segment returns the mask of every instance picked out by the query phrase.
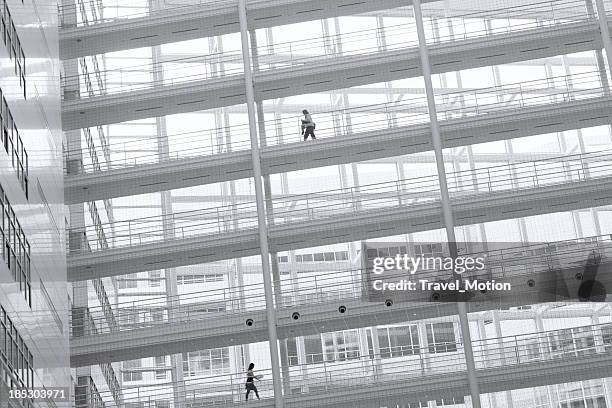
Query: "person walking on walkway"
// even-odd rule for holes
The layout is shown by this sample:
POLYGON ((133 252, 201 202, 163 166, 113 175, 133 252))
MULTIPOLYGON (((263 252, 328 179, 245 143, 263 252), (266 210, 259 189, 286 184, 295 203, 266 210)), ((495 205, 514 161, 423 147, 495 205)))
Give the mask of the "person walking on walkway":
POLYGON ((248 367, 246 383, 245 382, 246 394, 245 398, 247 402, 249 400, 248 399, 250 391, 254 391, 257 398, 260 399, 257 388, 256 387, 254 383, 254 379, 259 379, 259 376, 255 376, 253 372, 254 367, 254 363, 250 363, 248 367))
POLYGON ((301 120, 302 135, 304 136, 304 141, 308 140, 308 136, 311 136, 313 140, 317 140, 316 139, 314 132, 316 126, 308 110, 304 109, 302 112, 304 115, 304 119, 301 120))

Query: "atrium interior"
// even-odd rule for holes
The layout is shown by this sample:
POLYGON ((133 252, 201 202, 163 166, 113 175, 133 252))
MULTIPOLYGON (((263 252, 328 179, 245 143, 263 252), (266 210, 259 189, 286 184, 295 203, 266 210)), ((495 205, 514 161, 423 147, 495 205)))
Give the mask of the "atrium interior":
MULTIPOLYGON (((143 408, 265 407, 286 408, 612 408, 612 294, 612 182, 612 0, 58 0, 1 0, 4 39, 0 54, 7 77, 0 80, 6 99, 2 108, 4 152, 0 151, 3 254, 0 264, 1 404, 5 388, 66 389, 66 399, 11 398, 10 407, 143 408), (371 257, 462 255, 477 250, 487 258, 486 277, 513 285, 509 293, 480 289, 446 302, 443 293, 372 292, 371 257), (248 364, 253 363, 257 396, 248 385, 248 364)), ((435 270, 431 282, 455 279, 449 270, 435 270)))

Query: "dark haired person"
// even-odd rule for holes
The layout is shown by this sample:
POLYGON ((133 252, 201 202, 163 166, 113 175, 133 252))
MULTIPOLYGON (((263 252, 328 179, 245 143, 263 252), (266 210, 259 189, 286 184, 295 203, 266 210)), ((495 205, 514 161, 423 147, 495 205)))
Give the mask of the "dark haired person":
POLYGON ((254 367, 254 363, 250 363, 248 367, 246 383, 245 384, 246 391, 245 400, 249 401, 248 400, 249 395, 250 391, 254 391, 258 399, 260 399, 259 394, 258 396, 258 391, 254 383, 254 379, 259 377, 260 376, 255 376, 253 372, 254 367))
POLYGON ((309 135, 310 136, 311 136, 314 141, 316 138, 314 133, 315 127, 316 126, 308 110, 304 109, 302 112, 304 115, 304 119, 301 120, 302 124, 301 126, 302 128, 302 133, 304 136, 304 141, 306 141, 309 135))

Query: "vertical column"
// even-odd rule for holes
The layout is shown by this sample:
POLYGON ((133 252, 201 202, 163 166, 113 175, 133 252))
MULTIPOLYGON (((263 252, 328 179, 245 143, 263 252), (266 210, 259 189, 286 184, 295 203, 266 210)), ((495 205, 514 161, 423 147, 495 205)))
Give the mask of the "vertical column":
MULTIPOLYGON (((508 139, 504 141, 506 154, 509 158, 509 163, 511 175, 512 177, 511 184, 513 188, 518 189, 519 185, 517 172, 514 164, 515 160, 514 154, 513 143, 512 139, 508 139)), ((522 242, 527 244, 528 240, 528 237, 525 219, 522 216, 517 219, 522 242)), ((495 87, 500 87, 502 86, 500 70, 498 66, 494 65, 492 68, 492 73, 495 87)), ((491 22, 488 18, 485 22, 485 28, 489 35, 492 31, 492 27, 491 22)), ((497 98, 498 103, 503 103, 503 97, 498 93, 497 98)))
POLYGON ((604 393, 606 394, 604 394, 606 401, 606 406, 611 406, 612 404, 612 379, 610 378, 605 378, 604 380, 603 378, 604 393))
MULTIPOLYGON (((85 335, 93 328, 89 328, 88 291, 87 281, 72 282, 72 316, 73 336, 85 335)), ((81 130, 65 131, 65 138, 67 142, 65 158, 67 173, 73 175, 81 173, 83 164, 82 159, 81 130)), ((69 222, 70 228, 68 240, 70 249, 78 250, 83 249, 85 239, 84 234, 85 220, 83 203, 69 205, 69 222)), ((62 90, 65 100, 75 99, 79 98, 80 88, 78 73, 78 59, 62 61, 65 79, 62 90)), ((76 367, 76 377, 75 394, 77 404, 87 404, 89 399, 89 385, 92 374, 91 366, 76 367)), ((75 27, 77 23, 76 2, 72 0, 62 0, 62 15, 64 27, 75 27)))
MULTIPOLYGON (((598 18, 598 22, 600 30, 608 64, 608 67, 612 76, 612 42, 610 38, 610 35, 608 23, 607 16, 603 0, 595 0, 597 10, 598 18)), ((608 126, 609 133, 612 138, 612 133, 610 133, 612 126, 608 126)))
POLYGON ((379 339, 378 332, 378 326, 371 326, 371 334, 372 346, 374 357, 374 371, 375 375, 382 374, 382 360, 381 356, 379 339))
MULTIPOLYGON (((535 313, 534 322, 537 333, 544 333, 545 331, 543 317, 543 309, 538 309, 535 313)), ((549 351, 548 352, 548 347, 547 342, 543 341, 543 339, 538 335, 538 346, 539 354, 545 359, 549 351)))
MULTIPOLYGON (((238 291, 231 291, 230 298, 231 308, 245 309, 244 280, 244 271, 242 258, 235 258, 235 263, 230 272, 228 281, 230 289, 236 288, 238 291), (234 300, 237 295, 237 301, 234 300)), ((225 108, 215 109, 215 124, 218 129, 223 128, 219 140, 219 145, 224 145, 225 151, 232 152, 232 145, 231 130, 228 111, 225 108)), ((231 211, 232 229, 237 230, 239 226, 239 218, 236 209, 236 184, 235 180, 229 180, 229 199, 231 211)), ((249 344, 234 347, 234 354, 235 361, 239 361, 241 365, 238 371, 242 371, 247 367, 250 362, 250 353, 249 344)), ((220 56, 224 52, 222 36, 218 36, 216 44, 216 51, 220 56)), ((225 65, 222 58, 218 58, 218 72, 222 77, 225 73, 225 65)), ((223 151, 219 146, 219 152, 223 151)))
POLYGON ((610 34, 606 12, 603 0, 595 0, 598 18, 598 22, 599 26, 603 44, 606 52, 606 58, 608 63, 608 67, 612 72, 612 41, 610 37, 610 34))
MULTIPOLYGON (((600 80, 601 84, 604 89, 604 93, 608 96, 610 92, 609 87, 609 83, 606 72, 606 68, 602 51, 601 49, 597 48, 595 51, 597 67, 599 72, 600 80)), ((595 18, 595 12, 593 7, 592 0, 585 0, 586 6, 587 14, 589 18, 595 18)), ((564 54, 563 57, 565 59, 567 58, 564 54)))
POLYGON ((490 359, 491 355, 490 345, 486 340, 487 336, 486 335, 486 329, 484 319, 485 315, 480 315, 477 320, 478 336, 480 341, 484 346, 484 351, 485 357, 482 362, 485 368, 489 365, 487 364, 490 359))
MULTIPOLYGON (((544 333, 545 331, 544 323, 543 318, 543 312, 548 309, 545 307, 535 311, 537 312, 534 316, 535 331, 538 333, 544 333)), ((549 384, 546 388, 546 393, 550 406, 557 407, 559 399, 558 392, 555 391, 555 386, 549 384)), ((539 352, 541 353, 543 359, 548 359, 550 352, 549 340, 540 338, 539 336, 538 341, 539 352)))
MULTIPOLYGON (((595 225, 596 235, 601 235, 602 233, 601 226, 597 209, 591 208, 590 210, 591 216, 595 225)), ((576 129, 577 137, 581 154, 586 152, 586 148, 583 136, 582 129, 576 129)), ((570 73, 570 69, 568 60, 565 54, 562 58, 562 63, 564 70, 566 76, 569 77, 570 73)), ((568 91, 571 93, 573 90, 573 84, 571 80, 567 82, 568 91)), ((589 177, 590 175, 588 166, 585 166, 584 172, 586 177, 589 177)), ((580 211, 576 211, 577 215, 579 216, 580 211)), ((605 73, 605 66, 604 68, 604 75, 605 73)), ((586 1, 590 3, 590 0, 586 1)))
MULTIPOLYGON (((298 363, 300 370, 300 374, 301 378, 308 378, 308 360, 306 355, 305 340, 304 336, 299 336, 295 338, 298 358, 298 363)), ((300 385, 301 392, 305 393, 309 392, 307 385, 303 384, 306 382, 302 382, 300 385)))
MULTIPOLYGON (((347 135, 353 134, 352 123, 350 111, 348 110, 350 106, 349 101, 349 97, 346 91, 344 89, 341 93, 343 114, 343 122, 345 125, 345 130, 347 135)), ((353 162, 351 165, 351 171, 352 173, 354 190, 357 195, 355 205, 355 209, 360 210, 361 209, 360 184, 358 174, 358 168, 357 164, 353 162)), ((335 53, 339 55, 343 55, 343 48, 341 30, 340 22, 338 17, 333 18, 334 23, 335 41, 334 39, 335 49, 335 53)), ((326 25, 323 27, 329 29, 326 25)))
MULTIPOLYGON (((352 134, 352 124, 350 115, 347 111, 349 104, 348 94, 343 91, 341 95, 342 101, 342 105, 340 105, 340 98, 334 91, 330 95, 331 102, 334 108, 341 106, 343 114, 341 118, 334 112, 333 117, 335 133, 338 132, 348 134, 352 134)), ((343 55, 343 50, 340 23, 338 18, 334 17, 334 40, 330 43, 331 33, 327 19, 321 20, 322 24, 322 32, 325 43, 325 53, 334 53, 338 55, 343 55)), ((341 188, 350 188, 348 180, 347 167, 346 163, 338 165, 341 188)), ((360 185, 358 173, 358 167, 356 163, 351 163, 352 184, 356 193, 358 193, 360 185)), ((358 270, 352 276, 352 282, 355 290, 360 290, 360 275, 358 270)), ((348 244, 350 257, 357 252, 357 245, 352 241, 348 244)), ((361 199, 358 195, 355 199, 354 205, 357 210, 361 209, 361 199)))
MULTIPOLYGON (((452 258, 458 257, 453 218, 445 171, 442 146, 431 77, 431 72, 422 15, 420 0, 413 0, 414 17, 416 22, 422 71, 424 80, 431 126, 432 138, 436 160, 440 189, 443 218, 452 258)), ((466 302, 458 302, 458 315, 463 339, 468 381, 473 408, 481 408, 478 380, 477 381, 467 310, 466 302)))
MULTIPOLYGON (((78 325, 79 333, 82 328, 82 335, 87 335, 94 327, 89 327, 88 290, 87 281, 79 281, 72 284, 73 293, 72 298, 73 306, 72 310, 73 322, 73 336, 76 334, 75 329, 75 323, 78 325)), ((80 406, 88 406, 91 397, 89 384, 93 382, 92 375, 92 366, 84 366, 82 367, 77 367, 75 371, 76 372, 75 399, 80 406)))
MULTIPOLYGON (((185 402, 185 392, 182 354, 179 353, 170 355, 171 375, 174 401, 176 406, 183 406, 185 402)), ((166 302, 168 310, 168 320, 173 321, 175 312, 179 305, 176 270, 175 268, 164 269, 164 274, 166 297, 166 302)), ((165 239, 174 239, 174 223, 172 217, 173 211, 171 191, 162 191, 160 193, 163 235, 165 239)), ((156 117, 157 144, 159 161, 164 161, 169 159, 169 151, 166 121, 165 117, 156 117)), ((154 46, 152 49, 153 81, 158 86, 163 85, 164 76, 162 67, 161 50, 161 46, 154 46)), ((157 0, 150 0, 148 8, 152 11, 161 7, 157 0)))
MULTIPOLYGON (((502 367, 506 365, 506 361, 504 348, 503 335, 501 324, 500 314, 498 310, 492 310, 492 324, 494 325, 495 337, 497 340, 497 347, 500 359, 500 363, 502 367)), ((505 395, 506 403, 506 408, 513 408, 513 402, 512 395, 511 391, 504 391, 503 394, 505 395)))
MULTIPOLYGON (((77 175, 82 172, 83 164, 81 136, 81 130, 72 130, 64 132, 67 145, 66 146, 65 164, 68 175, 77 175)), ((82 248, 84 241, 84 203, 69 205, 70 224, 69 248, 77 250, 82 248)), ((80 94, 80 83, 78 73, 78 60, 76 59, 62 61, 64 80, 62 92, 64 96, 64 100, 69 100, 78 99, 80 94)), ((66 27, 76 27, 77 21, 76 3, 75 0, 62 0, 62 24, 66 27)))
MULTIPOLYGON (((279 348, 283 382, 283 386, 285 394, 290 394, 290 377, 287 344, 287 339, 279 339, 279 348)), ((271 261, 272 277, 275 301, 276 305, 282 305, 282 299, 280 274, 277 251, 270 252, 271 261)), ((269 221, 273 226, 274 218, 274 214, 270 176, 268 173, 263 176, 263 182, 266 212, 269 221)), ((256 106, 257 120, 261 146, 265 147, 267 143, 265 124, 265 117, 263 107, 263 101, 257 99, 256 106)), ((259 63, 256 33, 254 30, 250 30, 251 50, 252 55, 253 71, 259 72, 259 63)))
POLYGON ((594 333, 594 341, 595 349, 596 353, 601 353, 605 352, 605 347, 602 329, 599 325, 600 325, 600 321, 599 316, 597 310, 593 310, 593 314, 591 317, 592 321, 591 322, 594 327, 593 329, 594 333))
POLYGON ((421 321, 417 323, 417 330, 419 341, 419 345, 420 351, 419 356, 421 360, 423 375, 429 368, 430 364, 429 347, 427 333, 427 325, 430 323, 425 323, 421 321))
POLYGON ((270 266, 267 225, 266 218, 258 137, 257 136, 254 88, 251 66, 251 59, 248 35, 248 26, 246 4, 246 0, 238 0, 238 10, 240 25, 242 52, 244 71, 249 128, 256 200, 260 249, 265 295, 269 344, 275 401, 275 408, 283 408, 282 382, 281 382, 275 309, 270 271, 270 266))
MULTIPOLYGON (((475 192, 479 191, 479 186, 472 146, 468 145, 466 148, 467 158, 471 173, 472 187, 475 192)), ((483 245, 482 251, 486 251, 488 250, 486 229, 483 223, 479 223, 480 239, 483 245)), ((458 90, 463 90, 462 76, 460 71, 455 71, 455 77, 458 90)), ((447 21, 448 30, 451 41, 455 39, 452 20, 449 18, 447 21)), ((466 108, 465 98, 463 94, 460 94, 459 101, 462 110, 466 108)), ((443 86, 446 87, 446 74, 442 74, 443 86)), ((436 35, 439 36, 439 30, 436 30, 436 35)), ((444 3, 445 9, 448 5, 447 2, 444 3)))

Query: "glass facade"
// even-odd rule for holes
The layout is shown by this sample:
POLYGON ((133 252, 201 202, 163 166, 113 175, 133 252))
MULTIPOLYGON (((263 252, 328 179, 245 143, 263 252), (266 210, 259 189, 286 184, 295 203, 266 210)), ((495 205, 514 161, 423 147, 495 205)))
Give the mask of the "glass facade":
POLYGON ((0 0, 0 59, 3 69, 0 79, 0 159, 0 236, 2 243, 0 273, 0 405, 8 407, 32 407, 65 408, 74 406, 76 400, 70 374, 69 335, 69 294, 67 289, 64 189, 61 117, 60 72, 57 2, 50 0, 0 0))
POLYGON ((0 306, 0 355, 2 359, 2 363, 3 381, 11 386, 11 388, 32 390, 34 387, 34 364, 33 357, 26 344, 4 309, 0 306))
POLYGON ((20 225, 4 191, 0 185, 0 204, 2 207, 2 220, 0 232, 4 244, 2 250, 2 256, 12 274, 15 281, 19 283, 19 288, 24 294, 26 300, 31 306, 31 284, 30 261, 30 245, 20 225))

